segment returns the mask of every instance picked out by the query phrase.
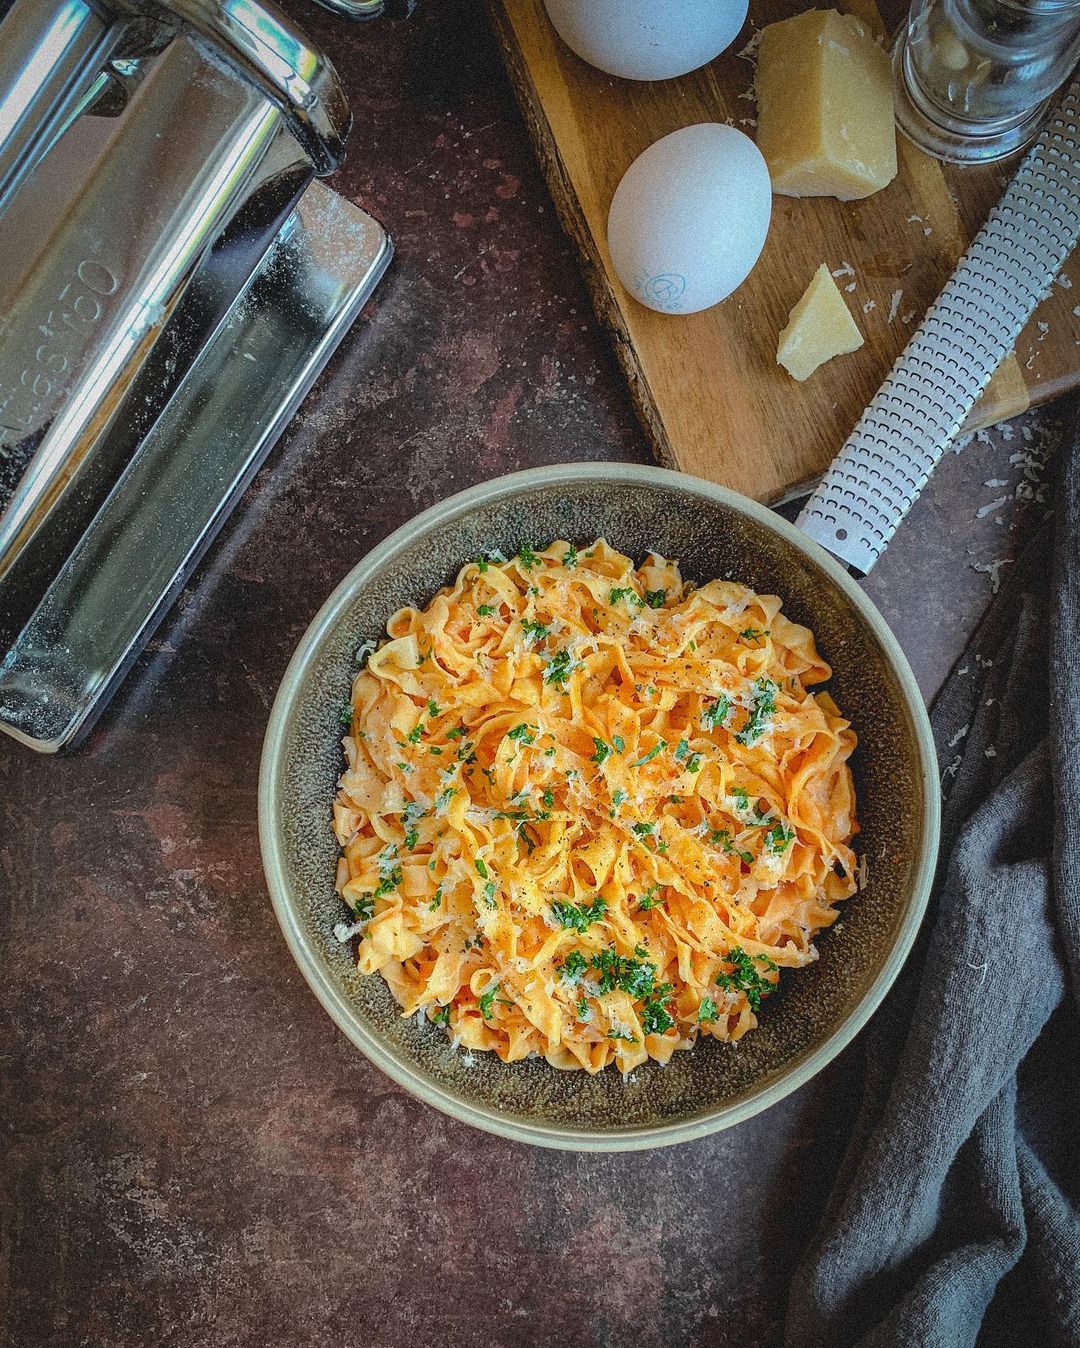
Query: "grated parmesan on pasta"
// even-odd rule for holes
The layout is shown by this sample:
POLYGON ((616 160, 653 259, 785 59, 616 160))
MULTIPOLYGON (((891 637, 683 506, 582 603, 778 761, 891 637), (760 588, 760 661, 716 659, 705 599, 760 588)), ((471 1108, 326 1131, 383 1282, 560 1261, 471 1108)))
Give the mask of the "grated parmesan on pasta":
POLYGON ((338 891, 352 910, 360 972, 382 975, 406 1015, 425 1014, 466 1050, 492 1050, 509 1063, 538 1053, 555 1067, 596 1072, 613 1062, 624 1075, 649 1058, 662 1062, 703 1035, 734 1042, 756 1025, 761 1002, 776 988, 780 971, 814 961, 813 939, 857 886, 855 798, 848 763, 857 738, 828 694, 808 689, 831 676, 809 630, 786 619, 779 600, 726 580, 695 588, 682 580, 677 564, 652 553, 640 568, 602 540, 580 551, 563 541, 505 559, 472 562, 422 610, 402 608, 353 682, 346 759, 332 815, 339 844, 338 891))

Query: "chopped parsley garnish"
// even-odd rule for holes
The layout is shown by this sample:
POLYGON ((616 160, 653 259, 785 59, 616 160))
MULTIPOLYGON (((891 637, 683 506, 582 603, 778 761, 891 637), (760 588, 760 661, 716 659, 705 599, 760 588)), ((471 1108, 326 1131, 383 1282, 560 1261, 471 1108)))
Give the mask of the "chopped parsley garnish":
POLYGON ((553 683, 565 691, 565 685, 569 679, 573 668, 573 663, 569 650, 561 649, 554 654, 549 661, 544 676, 544 682, 549 684, 553 683))
POLYGON ((674 1025, 675 1021, 668 1009, 668 1002, 673 991, 672 984, 662 984, 654 990, 653 994, 645 1000, 642 1011, 642 1027, 645 1035, 664 1033, 674 1025))
POLYGON ((542 801, 545 809, 549 810, 553 808, 554 804, 554 797, 553 792, 549 787, 543 792, 542 801))
POLYGON ((612 795, 612 804, 616 807, 620 806, 627 798, 627 793, 621 788, 617 788, 612 795))
POLYGON ((615 751, 621 754, 625 752, 625 741, 623 737, 619 735, 614 735, 613 737, 612 744, 615 751))
POLYGON ((660 887, 659 884, 653 884, 641 897, 639 903, 639 909, 642 911, 647 911, 658 906, 662 906, 665 901, 663 897, 658 897, 660 887))
POLYGON ((602 739, 594 736, 593 740, 595 751, 590 760, 601 767, 610 755, 612 751, 611 747, 602 739))
POLYGON ((359 897, 352 906, 354 914, 358 919, 367 920, 373 916, 374 912, 374 894, 366 894, 359 897))
POLYGON ((577 1005, 577 1012, 578 1020, 586 1023, 592 1020, 592 1013, 589 1007, 586 996, 582 994, 577 1005))
POLYGON ((644 607, 645 601, 641 599, 633 589, 628 587, 610 588, 608 601, 611 606, 617 605, 622 599, 626 599, 631 605, 640 608, 644 607))
POLYGON ((752 640, 756 640, 769 635, 768 630, 759 629, 751 626, 739 633, 740 639, 752 640))
POLYGON ((417 725, 413 729, 407 737, 409 743, 415 744, 418 743, 423 733, 424 726, 422 721, 418 721, 417 725))
POLYGON ((751 852, 737 849, 734 844, 731 833, 727 830, 715 830, 710 834, 709 841, 714 845, 721 845, 725 854, 736 856, 748 865, 752 865, 755 859, 751 852))
POLYGON ((373 897, 378 898, 390 893, 399 888, 402 882, 402 871, 400 866, 395 866, 386 872, 374 892, 373 897))
POLYGON ((437 703, 433 700, 429 700, 427 707, 429 715, 434 718, 440 714, 440 709, 437 703))
POLYGON ((632 825, 632 830, 635 835, 639 837, 644 837, 652 834, 656 826, 654 821, 641 821, 632 825))
POLYGON ((576 547, 571 543, 562 559, 562 564, 566 567, 571 569, 577 566, 578 562, 578 553, 576 547))
POLYGON ((723 958, 734 966, 730 974, 722 971, 717 974, 715 980, 717 986, 723 989, 743 992, 751 1009, 755 1011, 759 1010, 762 997, 774 991, 774 984, 763 976, 762 969, 769 972, 776 972, 779 966, 765 955, 749 956, 740 946, 733 946, 723 958))
POLYGON ((429 1018, 435 1024, 448 1028, 450 1023, 450 1010, 449 1006, 441 1006, 431 1013, 429 1018))
POLYGON ((407 850, 412 850, 418 845, 418 832, 414 827, 405 835, 404 844, 407 850))
POLYGON ((634 1043, 636 1041, 627 1029, 620 1027, 612 1027, 608 1033, 608 1038, 614 1040, 634 1043))
POLYGON ((601 896, 590 904, 579 906, 568 902, 556 901, 552 903, 552 912, 563 928, 575 930, 583 934, 592 923, 601 920, 607 912, 607 903, 601 896))
POLYGON ((344 725, 351 725, 353 714, 353 708, 351 702, 342 704, 339 713, 339 721, 344 725))
POLYGON ((588 962, 579 950, 574 950, 567 955, 559 967, 560 978, 571 984, 576 984, 587 970, 588 962))
POLYGON ((495 983, 483 994, 478 998, 479 1006, 482 1017, 486 1020, 490 1018, 493 1004, 500 985, 499 983, 495 983))
POLYGON ((485 863, 483 859, 478 857, 474 862, 477 873, 484 879, 488 879, 489 873, 485 863))
POLYGON ((507 732, 507 738, 516 741, 520 741, 527 745, 534 744, 540 729, 536 726, 532 726, 526 723, 520 723, 507 732))
POLYGON ((657 609, 663 606, 666 601, 668 593, 666 589, 659 589, 655 590, 646 590, 644 596, 644 601, 651 609, 657 609))
POLYGON ((731 710, 732 703, 727 695, 722 695, 704 708, 702 714, 702 727, 708 731, 724 725, 731 710))
POLYGON ((497 882, 491 879, 484 887, 484 897, 489 907, 495 908, 495 896, 497 889, 497 882))
POLYGON ((450 801, 457 792, 457 788, 453 787, 445 787, 437 796, 434 803, 434 807, 437 812, 446 808, 450 801))
POLYGON ((690 754, 690 747, 687 739, 680 739, 674 752, 674 756, 677 761, 687 760, 685 769, 691 773, 697 773, 702 765, 702 758, 700 754, 690 754))
POLYGON ((630 765, 635 768, 645 765, 657 757, 662 751, 668 747, 666 741, 661 740, 647 753, 630 765))
POLYGON ((709 997, 704 997, 701 1002, 698 1013, 698 1019, 700 1023, 705 1024, 716 1020, 718 1015, 718 1009, 714 1000, 709 997))
POLYGON ((755 825, 761 825, 771 821, 771 817, 767 809, 762 811, 759 799, 751 805, 748 792, 745 788, 734 787, 730 792, 736 803, 736 808, 744 816, 750 816, 743 821, 755 825))
POLYGON ((550 633, 550 627, 536 620, 528 619, 523 619, 520 623, 525 635, 527 645, 544 640, 550 633))
POLYGON ((777 822, 767 833, 765 837, 765 843, 770 852, 776 855, 780 855, 784 853, 795 837, 794 831, 789 829, 781 822, 777 822))
POLYGON ((478 605, 477 610, 478 615, 486 617, 491 616, 495 613, 494 605, 486 604, 487 603, 478 605))
POLYGON ((754 706, 743 729, 736 734, 736 740, 749 747, 753 745, 767 729, 768 719, 776 710, 776 696, 779 690, 775 682, 768 678, 758 678, 753 685, 755 698, 754 706))
POLYGON ((466 763, 471 763, 475 761, 475 753, 474 755, 475 744, 471 742, 465 742, 459 749, 457 755, 457 759, 466 763))
POLYGON ((599 972, 598 991, 602 994, 618 988, 635 1000, 648 998, 653 995, 655 982, 656 965, 642 956, 646 953, 643 947, 635 947, 635 958, 620 956, 615 950, 610 948, 593 955, 590 961, 591 966, 599 972))
POLYGON ((481 574, 487 572, 490 562, 505 562, 506 559, 503 553, 497 549, 487 549, 477 560, 476 564, 481 574))
POLYGON ((519 551, 518 558, 524 568, 530 569, 540 565, 542 560, 530 544, 525 544, 519 551))
POLYGON ((429 911, 435 912, 441 904, 443 897, 443 890, 440 885, 436 890, 429 904, 429 911))
POLYGON ((464 726, 459 726, 446 730, 446 738, 449 740, 455 740, 461 738, 464 733, 464 726))

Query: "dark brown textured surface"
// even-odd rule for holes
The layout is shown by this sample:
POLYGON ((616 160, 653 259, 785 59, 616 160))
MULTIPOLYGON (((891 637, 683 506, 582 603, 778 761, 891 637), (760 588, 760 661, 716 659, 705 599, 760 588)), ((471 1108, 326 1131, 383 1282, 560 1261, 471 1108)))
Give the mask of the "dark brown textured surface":
MULTIPOLYGON (((472 1131, 411 1100, 367 1064, 322 1013, 291 961, 265 898, 255 833, 255 771, 269 704, 293 646, 325 595, 362 553, 412 513, 462 486, 523 465, 582 458, 645 459, 645 449, 534 165, 477 4, 430 0, 410 26, 352 28, 330 15, 302 12, 345 76, 357 121, 348 163, 335 185, 383 217, 399 246, 396 267, 88 743, 73 758, 52 762, 0 741, 0 1340, 17 1348, 278 1345, 632 1345, 775 1344, 789 1269, 815 1218, 850 1123, 862 1054, 858 1042, 805 1089, 748 1124, 703 1142, 649 1155, 582 1157, 533 1150, 472 1131)), ((972 570, 1016 545, 1011 504, 974 520, 982 503, 1013 496, 1024 467, 1008 458, 1042 443, 1038 420, 1030 443, 993 436, 948 460, 867 585, 897 632, 928 692, 937 686, 989 593, 989 578, 972 570)))

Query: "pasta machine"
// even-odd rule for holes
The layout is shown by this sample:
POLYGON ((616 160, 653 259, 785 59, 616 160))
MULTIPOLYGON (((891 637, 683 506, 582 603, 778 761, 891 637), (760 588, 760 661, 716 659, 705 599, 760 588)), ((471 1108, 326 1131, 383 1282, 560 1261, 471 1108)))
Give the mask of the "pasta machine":
POLYGON ((351 119, 345 96, 330 61, 268 0, 16 0, 6 9, 0 0, 0 686, 0 727, 36 749, 51 752, 75 743, 105 704, 384 272, 393 249, 379 223, 318 181, 340 164, 351 119))

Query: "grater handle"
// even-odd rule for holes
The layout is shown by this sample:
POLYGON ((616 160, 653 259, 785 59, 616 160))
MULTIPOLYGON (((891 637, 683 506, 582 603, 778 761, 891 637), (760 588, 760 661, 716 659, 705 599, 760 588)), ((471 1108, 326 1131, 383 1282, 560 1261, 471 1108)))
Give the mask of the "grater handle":
POLYGON ((807 536, 865 575, 872 569, 996 369, 1010 351, 1080 235, 1080 80, 1074 80, 997 204, 797 519, 807 536))

